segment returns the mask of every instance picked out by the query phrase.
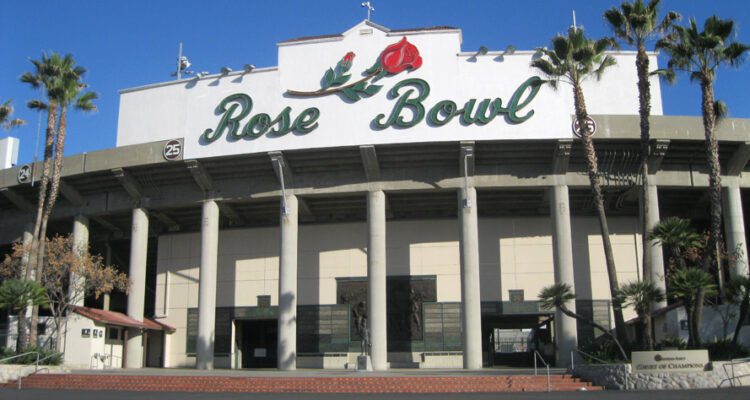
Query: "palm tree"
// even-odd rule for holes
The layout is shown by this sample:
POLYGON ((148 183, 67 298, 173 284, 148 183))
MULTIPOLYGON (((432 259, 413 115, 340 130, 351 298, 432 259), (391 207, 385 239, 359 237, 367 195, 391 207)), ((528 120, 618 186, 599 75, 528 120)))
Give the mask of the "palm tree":
POLYGON ((599 324, 593 320, 585 317, 569 309, 565 304, 570 301, 575 299, 575 295, 572 291, 570 286, 564 283, 556 283, 542 289, 538 295, 543 309, 550 310, 554 308, 559 310, 565 315, 572 318, 595 327, 602 331, 605 335, 613 340, 619 349, 624 360, 628 360, 627 355, 617 338, 610 333, 609 329, 599 324))
MULTIPOLYGON (((599 80, 606 68, 616 64, 616 59, 604 53, 608 48, 617 46, 612 38, 603 38, 595 41, 585 37, 582 29, 571 27, 566 36, 559 35, 551 39, 553 49, 537 48, 542 57, 532 60, 531 65, 547 77, 547 81, 554 89, 561 80, 572 85, 575 109, 575 117, 580 127, 587 126, 585 121, 588 117, 584 96, 581 85, 584 80, 593 77, 599 80)), ((596 153, 591 136, 592 132, 584 132, 581 136, 586 156, 586 163, 595 206, 598 214, 611 293, 617 335, 620 340, 627 339, 621 307, 615 301, 618 289, 615 264, 599 179, 596 153)))
POLYGON ((648 160, 650 144, 650 128, 649 119, 651 108, 651 97, 649 77, 649 62, 645 45, 647 41, 663 35, 672 24, 682 17, 678 13, 671 11, 667 13, 662 21, 658 23, 658 9, 660 0, 652 0, 645 6, 643 0, 636 0, 634 3, 623 2, 619 8, 613 7, 604 13, 604 17, 616 36, 637 49, 636 60, 636 67, 638 78, 639 107, 641 142, 641 177, 642 181, 641 194, 642 221, 643 279, 649 281, 652 276, 652 268, 650 259, 651 249, 646 232, 653 227, 648 226, 650 219, 649 205, 651 201, 648 189, 648 160))
POLYGON ((647 280, 628 283, 622 287, 619 294, 620 300, 624 307, 633 306, 639 317, 644 322, 643 339, 645 346, 648 350, 653 350, 653 342, 652 321, 651 304, 657 303, 663 301, 665 297, 664 292, 653 283, 655 282, 647 280))
MULTIPOLYGON (((705 20, 704 31, 699 32, 695 19, 690 19, 690 27, 672 26, 672 32, 666 37, 658 41, 656 47, 664 50, 670 57, 667 67, 689 73, 691 81, 699 82, 702 95, 701 107, 706 144, 706 156, 710 172, 710 200, 711 204, 710 221, 709 260, 718 260, 717 246, 719 242, 722 216, 720 169, 718 141, 716 135, 716 114, 713 84, 716 77, 716 69, 722 65, 737 67, 742 62, 744 53, 750 49, 748 45, 734 41, 734 22, 730 20, 723 20, 714 15, 705 20)), ((703 270, 709 270, 711 262, 706 262, 703 270)))
POLYGON ((700 236, 691 225, 691 220, 673 216, 662 220, 654 227, 653 231, 647 233, 648 240, 659 243, 666 249, 677 268, 684 269, 688 267, 685 258, 685 250, 691 247, 702 248, 703 244, 700 236))
POLYGON ((702 307, 698 306, 703 302, 704 296, 714 296, 718 293, 716 289, 717 285, 715 284, 711 275, 703 270, 695 268, 680 269, 671 276, 669 283, 670 283, 668 292, 670 296, 682 301, 687 313, 689 340, 688 338, 688 348, 699 348, 701 345, 700 330, 701 318, 699 311, 702 307))
POLYGON ((25 346, 26 310, 29 305, 47 305, 48 301, 45 295, 45 290, 38 282, 22 279, 7 280, 0 287, 0 307, 5 307, 9 308, 11 312, 17 313, 18 323, 18 335, 16 347, 17 354, 21 354, 25 346))
POLYGON ((4 127, 8 131, 16 126, 25 125, 26 123, 24 120, 16 118, 17 119, 11 119, 12 115, 14 112, 14 107, 11 105, 12 99, 0 104, 0 128, 4 127))
POLYGON ((736 276, 727 283, 726 290, 727 297, 732 303, 740 305, 738 319, 732 340, 732 344, 736 346, 740 332, 745 320, 746 315, 750 309, 750 277, 746 276, 736 276))
MULTIPOLYGON (((30 60, 35 67, 35 73, 24 73, 21 77, 21 81, 29 84, 35 88, 42 88, 45 92, 48 102, 37 100, 29 102, 29 107, 41 110, 46 109, 48 114, 46 131, 43 172, 40 181, 36 215, 29 264, 26 268, 26 278, 30 279, 32 271, 36 271, 36 276, 40 276, 44 255, 44 243, 48 219, 57 197, 62 161, 66 128, 66 111, 71 102, 76 100, 76 107, 85 110, 96 110, 90 101, 96 98, 96 94, 90 93, 80 94, 81 90, 87 86, 80 81, 86 69, 75 64, 71 54, 62 57, 53 51, 50 56, 43 54, 41 61, 30 60)), ((36 322, 38 318, 38 308, 35 308, 32 314, 31 336, 32 344, 35 344, 36 322)))

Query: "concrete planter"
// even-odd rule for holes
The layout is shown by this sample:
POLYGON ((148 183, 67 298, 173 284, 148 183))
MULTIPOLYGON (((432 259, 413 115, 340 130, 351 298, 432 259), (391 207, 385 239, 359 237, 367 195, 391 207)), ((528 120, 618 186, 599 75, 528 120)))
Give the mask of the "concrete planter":
MULTIPOLYGON (((23 366, 22 372, 24 377, 34 372, 34 367, 29 365, 9 364, 0 364, 0 383, 5 383, 12 380, 17 380, 19 376, 19 371, 23 366)), ((39 367, 40 373, 65 373, 70 371, 63 366, 40 365, 39 367)))
MULTIPOLYGON (((701 372, 646 373, 631 373, 631 364, 606 364, 576 365, 572 372, 575 376, 612 390, 651 390, 674 389, 690 389, 727 387, 732 386, 723 367, 727 362, 711 362, 705 370, 701 372)), ((750 386, 750 366, 747 362, 739 365, 735 365, 735 376, 745 376, 734 381, 735 386, 750 386)), ((731 368, 727 365, 727 370, 731 376, 731 368)))

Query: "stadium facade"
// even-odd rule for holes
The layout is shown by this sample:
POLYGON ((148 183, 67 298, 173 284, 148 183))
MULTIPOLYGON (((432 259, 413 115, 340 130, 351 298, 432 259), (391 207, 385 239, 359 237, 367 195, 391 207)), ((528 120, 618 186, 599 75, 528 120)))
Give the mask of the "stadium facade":
MULTIPOLYGON (((124 365, 213 368, 295 367, 353 368, 358 355, 367 351, 376 370, 398 367, 459 367, 475 369, 486 365, 529 361, 534 350, 564 366, 573 348, 596 335, 590 327, 540 307, 536 297, 542 287, 561 281, 574 287, 578 312, 610 325, 609 289, 598 222, 594 213, 581 143, 572 132, 573 96, 565 85, 553 91, 529 65, 536 52, 518 50, 462 52, 460 29, 447 27, 394 31, 365 20, 342 34, 295 39, 278 43, 278 67, 253 67, 122 90, 116 148, 65 157, 61 198, 53 214, 52 231, 77 232, 77 238, 107 252, 112 262, 127 266, 133 285, 126 301, 106 305, 139 322, 148 316, 171 329, 163 332, 128 326, 116 339, 126 345, 124 365)), ((618 62, 597 82, 584 83, 588 111, 596 124, 595 140, 620 283, 642 279, 638 176, 640 140, 634 51, 612 52, 618 62)), ((652 222, 669 215, 691 217, 698 225, 708 220, 707 174, 702 123, 699 117, 663 116, 659 82, 652 81, 651 153, 649 163, 652 222)), ((725 205, 725 233, 731 247, 746 247, 742 197, 750 183, 743 173, 750 158, 749 120, 728 119, 719 126, 725 205)), ((0 171, 2 244, 21 239, 34 214, 36 189, 18 176, 24 166, 0 171)), ((660 247, 653 252, 654 278, 663 285, 664 264, 660 247)), ((731 273, 747 273, 744 261, 731 273)))

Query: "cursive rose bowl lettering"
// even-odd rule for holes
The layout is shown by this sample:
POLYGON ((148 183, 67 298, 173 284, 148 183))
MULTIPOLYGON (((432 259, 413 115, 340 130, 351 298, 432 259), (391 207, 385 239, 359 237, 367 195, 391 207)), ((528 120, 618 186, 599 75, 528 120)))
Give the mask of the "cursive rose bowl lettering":
POLYGON ((500 114, 505 114, 511 123, 521 123, 534 116, 534 110, 530 110, 521 116, 521 111, 530 104, 540 90, 542 79, 535 76, 528 79, 517 88, 505 106, 501 98, 485 99, 477 104, 477 99, 471 99, 465 103, 464 107, 459 109, 456 103, 450 100, 439 101, 427 113, 423 103, 429 95, 431 86, 425 81, 418 78, 404 80, 395 85, 389 92, 390 96, 398 99, 387 120, 385 114, 379 114, 373 121, 376 128, 384 129, 394 125, 403 128, 408 128, 414 126, 423 120, 426 114, 429 122, 436 126, 443 126, 459 115, 463 124, 487 124, 500 114), (411 110, 411 119, 404 115, 404 109, 411 110))
POLYGON ((245 126, 241 128, 241 121, 251 113, 253 102, 251 97, 242 93, 237 93, 228 96, 221 101, 217 108, 222 115, 216 130, 206 129, 200 137, 206 142, 210 143, 218 139, 228 130, 228 138, 237 140, 245 138, 251 139, 259 137, 265 134, 277 136, 282 136, 293 131, 304 134, 312 131, 318 127, 317 119, 320 115, 320 110, 314 107, 303 110, 296 118, 292 119, 292 107, 286 107, 274 118, 265 113, 260 113, 251 117, 245 126))

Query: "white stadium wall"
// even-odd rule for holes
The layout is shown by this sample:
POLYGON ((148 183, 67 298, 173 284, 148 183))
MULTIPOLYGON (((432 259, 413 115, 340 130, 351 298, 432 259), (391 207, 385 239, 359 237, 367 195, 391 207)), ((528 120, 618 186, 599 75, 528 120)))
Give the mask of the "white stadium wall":
MULTIPOLYGON (((535 300, 540 288, 554 283, 551 230, 549 218, 481 218, 479 222, 481 295, 482 301, 509 301, 508 290, 523 289, 526 300, 535 300)), ((342 223, 338 224, 301 225, 299 235, 298 286, 298 305, 324 305, 337 303, 337 278, 367 277, 367 227, 365 223, 342 223)), ((389 276, 436 275, 437 302, 461 302, 459 246, 456 220, 420 220, 387 222, 387 272, 389 276)), ((254 307, 258 305, 257 296, 270 295, 270 306, 278 306, 278 228, 273 228, 221 230, 219 238, 219 257, 217 283, 217 307, 254 307)), ((176 328, 176 332, 168 336, 167 367, 193 367, 195 360, 186 353, 187 329, 187 309, 198 307, 198 289, 200 254, 200 233, 161 235, 158 242, 156 314, 166 317, 160 320, 176 328)), ((592 217, 573 217, 573 225, 577 299, 609 300, 606 271, 597 220, 592 217)), ((619 281, 623 283, 637 279, 640 256, 635 218, 617 217, 610 219, 611 238, 616 259, 619 281)), ((632 310, 628 310, 626 317, 634 317, 632 310)))

